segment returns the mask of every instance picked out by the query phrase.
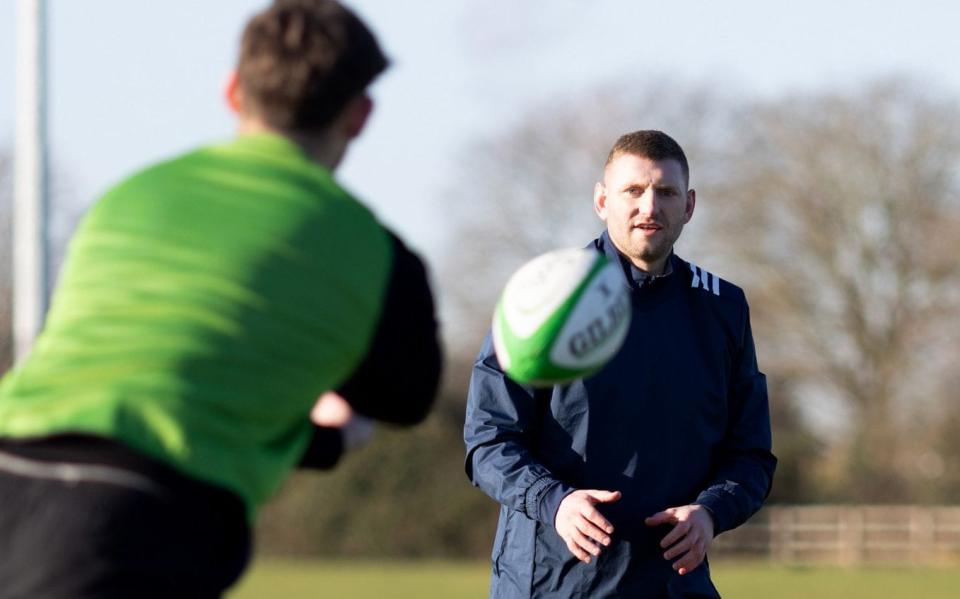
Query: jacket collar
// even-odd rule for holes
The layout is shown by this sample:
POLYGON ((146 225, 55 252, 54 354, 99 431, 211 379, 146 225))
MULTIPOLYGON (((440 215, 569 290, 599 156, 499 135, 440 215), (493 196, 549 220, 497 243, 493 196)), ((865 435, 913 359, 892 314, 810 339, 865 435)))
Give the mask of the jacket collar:
POLYGON ((633 289, 639 289, 654 281, 667 278, 677 271, 681 261, 672 250, 666 262, 664 273, 654 276, 648 274, 635 267, 626 257, 622 255, 610 239, 608 231, 604 230, 600 236, 593 243, 595 248, 605 254, 608 259, 620 266, 620 270, 624 277, 624 282, 633 289))

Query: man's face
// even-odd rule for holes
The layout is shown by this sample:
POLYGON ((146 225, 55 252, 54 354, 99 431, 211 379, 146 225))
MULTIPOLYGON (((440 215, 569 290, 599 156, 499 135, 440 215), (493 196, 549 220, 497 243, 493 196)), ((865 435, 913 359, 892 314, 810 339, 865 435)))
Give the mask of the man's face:
POLYGON ((695 204, 695 192, 687 189, 680 163, 672 159, 655 161, 633 154, 620 154, 605 168, 603 182, 595 185, 594 206, 599 218, 606 223, 610 238, 618 250, 644 271, 659 274, 683 228, 692 216, 695 204))

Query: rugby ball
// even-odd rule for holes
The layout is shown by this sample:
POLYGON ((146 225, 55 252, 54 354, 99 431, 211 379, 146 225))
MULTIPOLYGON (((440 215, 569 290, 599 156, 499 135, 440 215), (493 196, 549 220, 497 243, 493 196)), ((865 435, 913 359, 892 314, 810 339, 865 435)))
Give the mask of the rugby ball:
POLYGON ((631 313, 629 291, 617 266, 599 252, 592 249, 569 248, 547 252, 526 263, 512 275, 505 286, 495 309, 492 328, 493 343, 497 359, 504 372, 517 382, 537 386, 550 386, 584 377, 600 369, 618 352, 627 334, 631 313))

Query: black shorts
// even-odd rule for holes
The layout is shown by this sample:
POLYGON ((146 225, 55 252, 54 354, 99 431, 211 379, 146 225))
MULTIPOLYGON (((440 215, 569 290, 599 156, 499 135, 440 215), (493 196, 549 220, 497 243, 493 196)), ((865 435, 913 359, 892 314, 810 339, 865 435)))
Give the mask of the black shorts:
POLYGON ((25 442, 0 439, 0 598, 125 598, 218 597, 239 578, 249 559, 250 537, 244 505, 235 494, 182 475, 119 444, 104 439, 72 435, 25 442))

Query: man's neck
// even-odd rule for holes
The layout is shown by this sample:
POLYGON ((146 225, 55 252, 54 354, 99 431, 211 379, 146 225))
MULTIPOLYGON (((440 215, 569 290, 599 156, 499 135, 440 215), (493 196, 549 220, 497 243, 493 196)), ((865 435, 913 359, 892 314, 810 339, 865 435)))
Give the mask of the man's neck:
POLYGON ((238 134, 242 136, 270 133, 284 137, 295 143, 315 162, 325 167, 331 172, 335 170, 344 156, 346 144, 338 141, 330 132, 324 132, 313 134, 280 131, 269 126, 258 119, 248 117, 240 120, 238 127, 238 134))
POLYGON ((620 255, 636 268, 651 277, 656 277, 664 275, 668 261, 673 252, 672 246, 665 256, 652 261, 645 261, 641 259, 630 256, 619 247, 607 233, 609 240, 617 250, 620 255))
POLYGON ((633 257, 626 256, 629 262, 637 269, 652 277, 657 277, 663 275, 666 269, 667 262, 670 254, 669 255, 651 262, 648 262, 632 258, 633 257))

